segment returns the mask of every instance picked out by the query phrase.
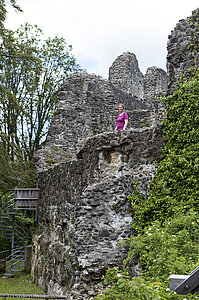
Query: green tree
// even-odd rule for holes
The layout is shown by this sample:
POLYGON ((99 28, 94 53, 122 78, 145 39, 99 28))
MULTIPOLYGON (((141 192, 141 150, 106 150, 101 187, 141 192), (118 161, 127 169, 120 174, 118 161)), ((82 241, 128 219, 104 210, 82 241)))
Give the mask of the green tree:
POLYGON ((36 176, 32 161, 24 161, 22 157, 20 155, 20 148, 18 151, 17 147, 13 147, 15 152, 16 152, 17 159, 12 160, 9 154, 4 147, 2 143, 0 143, 0 163, 1 161, 0 170, 0 193, 14 188, 15 187, 35 187, 36 181, 36 176))
POLYGON ((7 11, 7 5, 9 4, 18 11, 22 11, 22 9, 18 6, 16 1, 14 0, 7 1, 3 0, 0 0, 0 36, 2 36, 4 34, 5 30, 4 23, 6 19, 7 11))
POLYGON ((7 136, 9 143, 5 145, 13 160, 14 158, 14 152, 12 146, 14 144, 21 148, 21 152, 25 160, 31 160, 35 151, 39 148, 41 144, 44 140, 57 103, 57 94, 64 80, 71 74, 81 70, 72 53, 72 46, 67 44, 64 38, 56 36, 42 41, 42 31, 36 26, 32 26, 26 23, 15 32, 8 32, 0 45, 1 71, 0 81, 1 85, 1 98, 0 102, 1 114, 1 133, 7 136))

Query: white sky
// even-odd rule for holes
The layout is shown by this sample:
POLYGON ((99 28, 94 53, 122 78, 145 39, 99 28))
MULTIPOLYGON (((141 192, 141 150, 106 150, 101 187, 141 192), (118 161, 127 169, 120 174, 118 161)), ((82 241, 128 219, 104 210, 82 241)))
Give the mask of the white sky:
POLYGON ((56 35, 64 37, 68 44, 72 44, 73 48, 73 52, 79 64, 90 73, 94 73, 107 79, 109 69, 116 57, 124 52, 129 51, 134 53, 138 60, 141 71, 144 75, 147 68, 154 65, 162 68, 166 70, 166 61, 168 36, 180 19, 184 19, 191 15, 192 11, 199 7, 199 0, 17 0, 17 2, 23 9, 24 13, 16 13, 13 9, 9 12, 6 23, 7 28, 15 30, 26 21, 32 25, 36 24, 43 30, 46 35, 52 37, 56 35))

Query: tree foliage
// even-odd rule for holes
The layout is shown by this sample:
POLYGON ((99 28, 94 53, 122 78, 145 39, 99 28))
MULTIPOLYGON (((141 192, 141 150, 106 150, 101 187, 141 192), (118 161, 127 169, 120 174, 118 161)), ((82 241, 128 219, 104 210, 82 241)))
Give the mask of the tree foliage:
MULTIPOLYGON (((0 170, 0 192, 4 192, 7 190, 13 189, 15 187, 34 187, 36 184, 36 176, 33 164, 31 161, 24 161, 17 152, 18 157, 14 161, 11 159, 9 154, 7 153, 6 148, 5 149, 1 143, 0 145, 0 159, 1 163, 0 170)), ((18 152, 17 148, 15 151, 18 152)))
MULTIPOLYGON (((72 53, 72 46, 67 44, 64 38, 56 36, 51 38, 44 39, 42 30, 37 26, 26 23, 14 32, 9 30, 3 30, 0 42, 0 156, 1 160, 0 173, 0 191, 15 187, 22 187, 33 186, 35 183, 35 178, 32 160, 35 151, 40 148, 44 141, 58 101, 58 92, 65 79, 73 73, 81 70, 81 69, 72 53)), ((2 1, 1 4, 5 9, 1 20, 4 21, 6 16, 6 7, 2 1)), ((18 8, 14 0, 10 3, 16 8, 18 8)))
POLYGON ((12 6, 12 7, 18 11, 22 11, 22 10, 15 0, 11 0, 7 1, 3 0, 0 0, 0 36, 2 36, 4 34, 5 30, 4 23, 6 19, 7 13, 7 6, 8 4, 12 6))
POLYGON ((35 151, 39 148, 45 137, 57 103, 57 93, 64 80, 69 75, 80 70, 72 53, 72 46, 67 44, 65 40, 57 36, 43 40, 41 39, 42 31, 36 26, 32 26, 26 23, 15 32, 9 31, 4 38, 0 46, 0 58, 1 70, 0 81, 1 87, 0 91, 1 95, 0 105, 1 113, 0 117, 1 127, 1 138, 6 135, 7 142, 4 140, 7 150, 14 160, 12 144, 19 146, 25 160, 31 160, 35 151))

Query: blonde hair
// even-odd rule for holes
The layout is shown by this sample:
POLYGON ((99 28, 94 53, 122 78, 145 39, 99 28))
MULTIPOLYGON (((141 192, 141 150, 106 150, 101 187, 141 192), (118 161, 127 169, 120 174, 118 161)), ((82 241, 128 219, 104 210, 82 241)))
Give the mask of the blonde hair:
POLYGON ((118 103, 118 109, 120 105, 121 107, 122 105, 124 111, 125 109, 124 104, 120 103, 119 105, 118 103))

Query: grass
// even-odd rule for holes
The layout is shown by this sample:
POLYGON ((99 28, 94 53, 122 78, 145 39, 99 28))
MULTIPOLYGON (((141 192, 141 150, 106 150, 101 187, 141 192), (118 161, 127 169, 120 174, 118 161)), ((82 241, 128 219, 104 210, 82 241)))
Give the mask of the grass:
MULTIPOLYGON (((14 277, 8 277, 0 276, 0 293, 20 294, 45 294, 45 292, 35 284, 31 281, 30 274, 29 274, 22 272, 15 273, 14 277)), ((12 299, 16 299, 18 298, 14 298, 12 299)), ((1 296, 0 298, 1 300, 1 296)))

